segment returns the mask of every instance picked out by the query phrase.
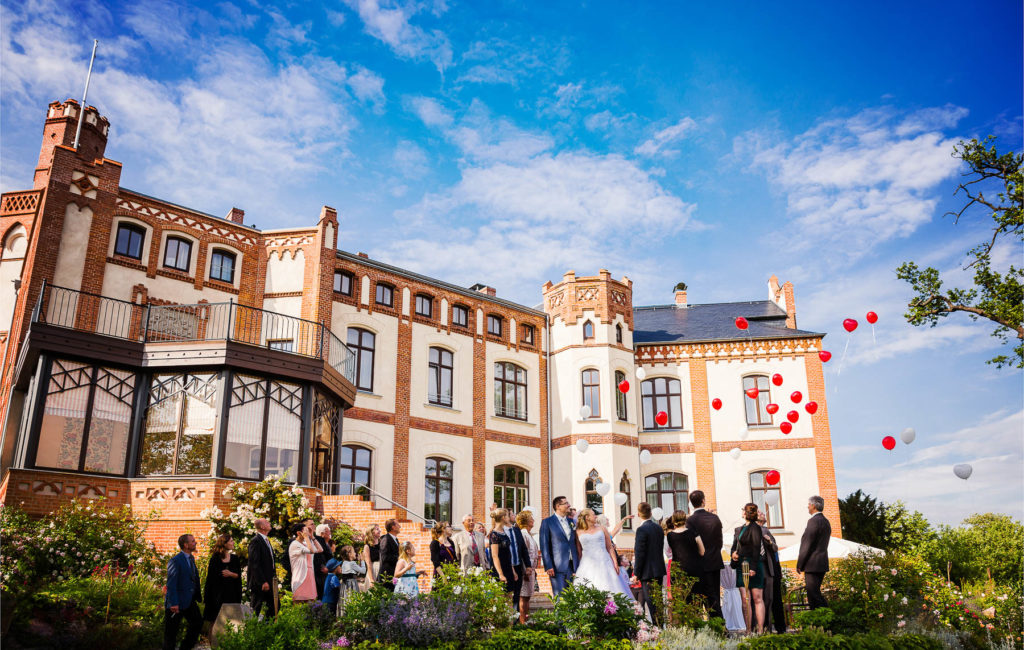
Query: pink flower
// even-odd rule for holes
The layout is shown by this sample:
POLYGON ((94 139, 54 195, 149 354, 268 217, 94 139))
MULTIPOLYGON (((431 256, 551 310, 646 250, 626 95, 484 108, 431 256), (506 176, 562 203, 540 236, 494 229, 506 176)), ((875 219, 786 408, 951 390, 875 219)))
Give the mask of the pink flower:
POLYGON ((898 628, 902 628, 906 625, 906 621, 899 621, 899 623, 897 625, 898 628))
POLYGON ((608 615, 614 615, 618 609, 616 604, 613 599, 609 599, 604 609, 604 613, 608 615))
POLYGON ((893 568, 891 571, 891 574, 894 576, 896 576, 898 572, 897 569, 893 568))
POLYGON ((336 646, 341 647, 349 647, 350 643, 348 639, 344 636, 342 636, 336 640, 336 646))

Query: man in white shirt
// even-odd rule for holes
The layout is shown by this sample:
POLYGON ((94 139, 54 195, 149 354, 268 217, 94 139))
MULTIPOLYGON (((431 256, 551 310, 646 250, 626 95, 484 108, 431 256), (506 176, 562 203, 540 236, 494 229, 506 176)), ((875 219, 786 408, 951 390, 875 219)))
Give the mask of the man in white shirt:
POLYGON ((474 531, 474 518, 470 513, 462 518, 463 530, 454 536, 454 541, 460 556, 461 569, 465 573, 472 569, 477 568, 484 570, 488 569, 485 551, 485 540, 483 535, 474 531))

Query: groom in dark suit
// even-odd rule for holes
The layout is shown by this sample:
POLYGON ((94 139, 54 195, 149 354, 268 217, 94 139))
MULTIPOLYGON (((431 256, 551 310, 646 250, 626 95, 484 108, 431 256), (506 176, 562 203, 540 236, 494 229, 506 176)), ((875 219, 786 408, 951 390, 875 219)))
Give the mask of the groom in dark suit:
POLYGON ((807 523, 805 531, 802 536, 796 570, 804 574, 808 603, 811 609, 827 606, 827 602, 821 592, 821 584, 825 574, 829 569, 827 550, 831 535, 830 522, 823 516, 824 500, 819 496, 811 496, 808 503, 808 511, 811 516, 807 523))
POLYGON ((634 550, 634 574, 641 582, 641 606, 646 607, 652 622, 656 625, 661 625, 660 613, 653 603, 652 591, 655 586, 660 586, 667 573, 663 554, 664 532, 659 525, 650 520, 653 508, 646 502, 640 502, 637 508, 638 516, 643 522, 635 533, 634 550))
POLYGON ((723 545, 723 527, 720 518, 715 514, 705 509, 705 494, 700 490, 693 490, 688 496, 693 509, 687 519, 686 526, 700 537, 705 547, 705 552, 700 560, 701 574, 693 590, 706 599, 709 610, 709 617, 723 618, 721 604, 720 573, 724 565, 721 552, 723 545))
POLYGON ((554 514, 543 520, 540 529, 540 548, 544 566, 551 582, 553 593, 557 597, 570 581, 579 565, 579 555, 575 527, 568 517, 569 505, 568 500, 563 496, 557 496, 552 503, 554 514))
POLYGON ((386 534, 379 539, 380 557, 380 567, 378 580, 388 591, 394 591, 395 586, 393 581, 395 569, 399 558, 400 550, 400 544, 397 536, 400 532, 400 526, 396 519, 388 519, 385 523, 386 534))
POLYGON ((250 539, 248 545, 248 560, 247 577, 254 617, 259 617, 262 609, 266 608, 266 616, 271 617, 275 616, 277 608, 276 591, 276 578, 274 552, 268 537, 272 527, 268 519, 262 518, 255 520, 257 534, 250 539))

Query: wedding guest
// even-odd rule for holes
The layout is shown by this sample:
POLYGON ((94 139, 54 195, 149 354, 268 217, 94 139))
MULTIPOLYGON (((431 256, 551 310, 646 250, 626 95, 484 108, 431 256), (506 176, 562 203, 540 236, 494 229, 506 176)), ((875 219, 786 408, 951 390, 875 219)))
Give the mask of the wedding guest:
POLYGON ((224 533, 218 536, 211 550, 204 593, 205 606, 204 613, 204 620, 213 624, 216 620, 223 603, 240 603, 242 594, 241 569, 239 558, 233 553, 234 541, 229 534, 224 533))
POLYGON ((483 570, 487 568, 486 556, 484 551, 485 543, 485 536, 475 531, 474 520, 472 514, 466 514, 462 520, 463 530, 453 536, 459 556, 462 570, 465 574, 471 569, 479 569, 483 570))
POLYGON ((525 575, 525 567, 527 560, 525 553, 525 542, 522 532, 515 522, 515 514, 506 508, 506 514, 504 526, 510 541, 510 552, 513 571, 517 577, 513 586, 512 600, 514 612, 519 612, 522 585, 525 575))
POLYGON ((436 578, 439 574, 441 566, 448 564, 458 564, 458 553, 454 543, 450 538, 452 531, 451 525, 446 522, 437 522, 431 532, 432 540, 429 546, 431 560, 433 567, 433 577, 436 578))
POLYGON ((345 597, 352 593, 360 591, 361 578, 367 573, 367 569, 364 563, 357 561, 357 556, 354 548, 350 545, 346 545, 341 548, 340 553, 342 559, 340 568, 341 578, 343 584, 345 597))
POLYGON ((380 559, 380 550, 379 543, 381 534, 381 530, 379 524, 374 524, 364 532, 363 539, 364 545, 361 553, 363 562, 366 568, 366 573, 365 582, 367 591, 372 586, 379 571, 380 559))
MULTIPOLYGON (((700 580, 702 572, 702 565, 701 561, 705 550, 701 538, 693 530, 686 528, 687 515, 684 511, 676 510, 669 519, 671 528, 666 536, 667 542, 671 550, 673 561, 681 570, 684 575, 700 580)), ((687 596, 687 601, 692 602, 696 597, 704 601, 704 596, 697 591, 696 584, 687 596)))
POLYGON ((306 519, 304 522, 310 537, 320 546, 321 550, 313 555, 313 569, 318 599, 322 598, 324 585, 328 572, 326 568, 326 562, 331 558, 332 554, 328 549, 327 543, 322 533, 325 528, 327 533, 327 538, 330 538, 330 528, 325 524, 315 525, 314 519, 306 519))
POLYGON ((276 616, 277 611, 276 600, 276 583, 274 551, 268 536, 272 526, 268 519, 261 518, 254 521, 257 533, 248 542, 247 582, 254 616, 258 618, 262 610, 265 606, 268 616, 276 616))
POLYGON ((767 525, 767 517, 765 511, 760 511, 758 517, 758 523, 761 527, 764 541, 762 548, 762 560, 765 564, 767 574, 763 596, 765 603, 765 626, 769 631, 774 627, 776 631, 781 634, 786 632, 786 625, 782 587, 781 565, 778 556, 778 547, 777 542, 767 525))
POLYGON ((819 496, 811 496, 808 503, 809 519, 802 537, 796 570, 804 575, 808 601, 811 609, 827 606, 827 602, 821 591, 821 585, 825 574, 829 569, 827 550, 831 534, 830 522, 823 516, 824 500, 819 496))
POLYGON ((687 527, 692 529, 700 537, 705 548, 705 552, 701 559, 702 572, 701 579, 696 588, 698 593, 704 595, 710 610, 710 617, 723 617, 721 602, 721 571, 725 566, 721 554, 723 545, 722 522, 716 514, 705 509, 705 496, 702 490, 693 490, 688 497, 693 508, 687 519, 687 527))
POLYGON ((493 566, 491 572, 504 587, 511 600, 514 596, 516 585, 520 580, 513 567, 511 547, 512 543, 506 527, 508 516, 507 511, 503 508, 498 508, 491 512, 492 524, 492 529, 488 536, 488 544, 490 549, 493 566))
POLYGON ((577 524, 577 520, 578 512, 576 508, 570 506, 568 514, 568 518, 572 521, 574 526, 577 524))
POLYGON ((486 539, 487 533, 486 528, 483 522, 477 522, 475 525, 475 531, 481 535, 486 539))
POLYGON ((667 572, 662 552, 664 534, 660 526, 651 520, 652 508, 647 502, 639 502, 637 509, 637 513, 642 522, 635 535, 634 550, 634 571, 641 584, 641 607, 646 609, 650 620, 656 625, 661 625, 661 614, 655 606, 652 596, 653 589, 660 585, 667 572))
POLYGON ((322 601, 324 607, 333 615, 338 614, 338 604, 342 598, 341 593, 344 588, 343 581, 341 576, 342 568, 341 564, 336 558, 332 558, 325 564, 328 571, 328 575, 325 581, 324 590, 322 601))
POLYGON ((556 496, 552 502, 553 513, 542 521, 540 531, 540 546, 543 563, 551 582, 553 592, 556 598, 565 587, 574 574, 580 560, 576 542, 575 524, 568 518, 569 506, 568 500, 563 496, 556 496))
POLYGON ((323 550, 314 538, 313 533, 305 523, 295 523, 290 530, 293 540, 289 546, 288 553, 291 569, 291 583, 293 594, 293 602, 299 602, 312 601, 317 599, 316 585, 313 567, 313 556, 323 550))
POLYGON ((519 596, 519 623, 526 623, 529 616, 530 606, 530 600, 536 588, 536 571, 539 565, 540 551, 538 543, 534 539, 531 532, 535 522, 532 512, 528 510, 523 510, 516 517, 516 524, 520 531, 523 542, 523 578, 519 596))
POLYGON ((743 604, 747 632, 760 634, 763 632, 765 611, 763 597, 763 591, 765 576, 761 556, 763 541, 762 530, 757 523, 758 509, 756 504, 748 503, 743 508, 742 515, 746 523, 742 526, 736 528, 731 556, 737 575, 737 584, 743 604))
POLYGON ((393 574, 397 577, 397 583, 394 588, 395 593, 399 593, 411 596, 419 595, 418 577, 428 574, 426 571, 417 571, 415 563, 415 547, 412 543, 407 541, 401 547, 398 560, 393 574))
POLYGON ((395 591, 393 579, 395 575, 395 569, 399 559, 401 548, 398 537, 400 530, 400 524, 394 519, 388 519, 385 523, 385 535, 381 537, 378 544, 380 551, 380 569, 378 573, 378 581, 389 591, 395 591))
POLYGON ((196 550, 196 542, 194 536, 187 534, 179 536, 178 543, 180 552, 172 557, 168 563, 165 600, 164 633, 163 650, 173 650, 176 642, 180 625, 183 619, 188 621, 185 636, 180 646, 180 650, 191 650, 198 640, 203 620, 199 607, 202 597, 200 590, 199 577, 193 554, 196 550))

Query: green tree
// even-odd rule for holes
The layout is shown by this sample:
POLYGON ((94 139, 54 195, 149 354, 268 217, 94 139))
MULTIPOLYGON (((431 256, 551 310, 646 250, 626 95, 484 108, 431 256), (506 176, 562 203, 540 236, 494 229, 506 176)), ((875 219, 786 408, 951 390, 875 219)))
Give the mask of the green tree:
POLYGON ((922 552, 935 538, 935 533, 922 513, 909 510, 901 500, 891 504, 885 504, 882 509, 885 522, 885 539, 882 547, 887 550, 914 554, 922 552))
POLYGON ((1003 241, 1015 246, 1024 239, 1024 185, 1021 168, 1024 156, 1010 152, 999 154, 993 144, 994 135, 984 140, 959 141, 951 155, 967 164, 967 169, 962 175, 966 179, 957 186, 954 196, 963 192, 968 202, 958 211, 949 213, 955 217, 954 224, 969 212, 988 212, 993 222, 991 238, 968 250, 965 270, 974 269, 973 288, 944 288, 938 269, 930 267, 921 270, 915 262, 906 262, 897 269, 897 276, 911 285, 916 295, 908 304, 907 321, 916 326, 927 324, 934 327, 940 319, 957 312, 964 312, 974 320, 984 318, 997 325, 992 335, 1009 345, 1011 334, 1017 339, 1011 355, 1000 354, 987 361, 999 367, 1006 365, 1024 368, 1024 269, 1010 265, 1005 274, 992 266, 992 250, 1003 241))
POLYGON ((1024 563, 1024 525, 1007 515, 991 513, 971 515, 958 527, 941 526, 933 542, 928 544, 924 555, 935 571, 945 575, 948 567, 951 579, 958 583, 987 580, 991 571, 991 578, 998 584, 1020 584, 1024 563))
POLYGON ((839 502, 839 506, 843 537, 852 541, 878 548, 883 548, 885 535, 885 527, 884 504, 880 504, 876 499, 858 489, 839 502))

